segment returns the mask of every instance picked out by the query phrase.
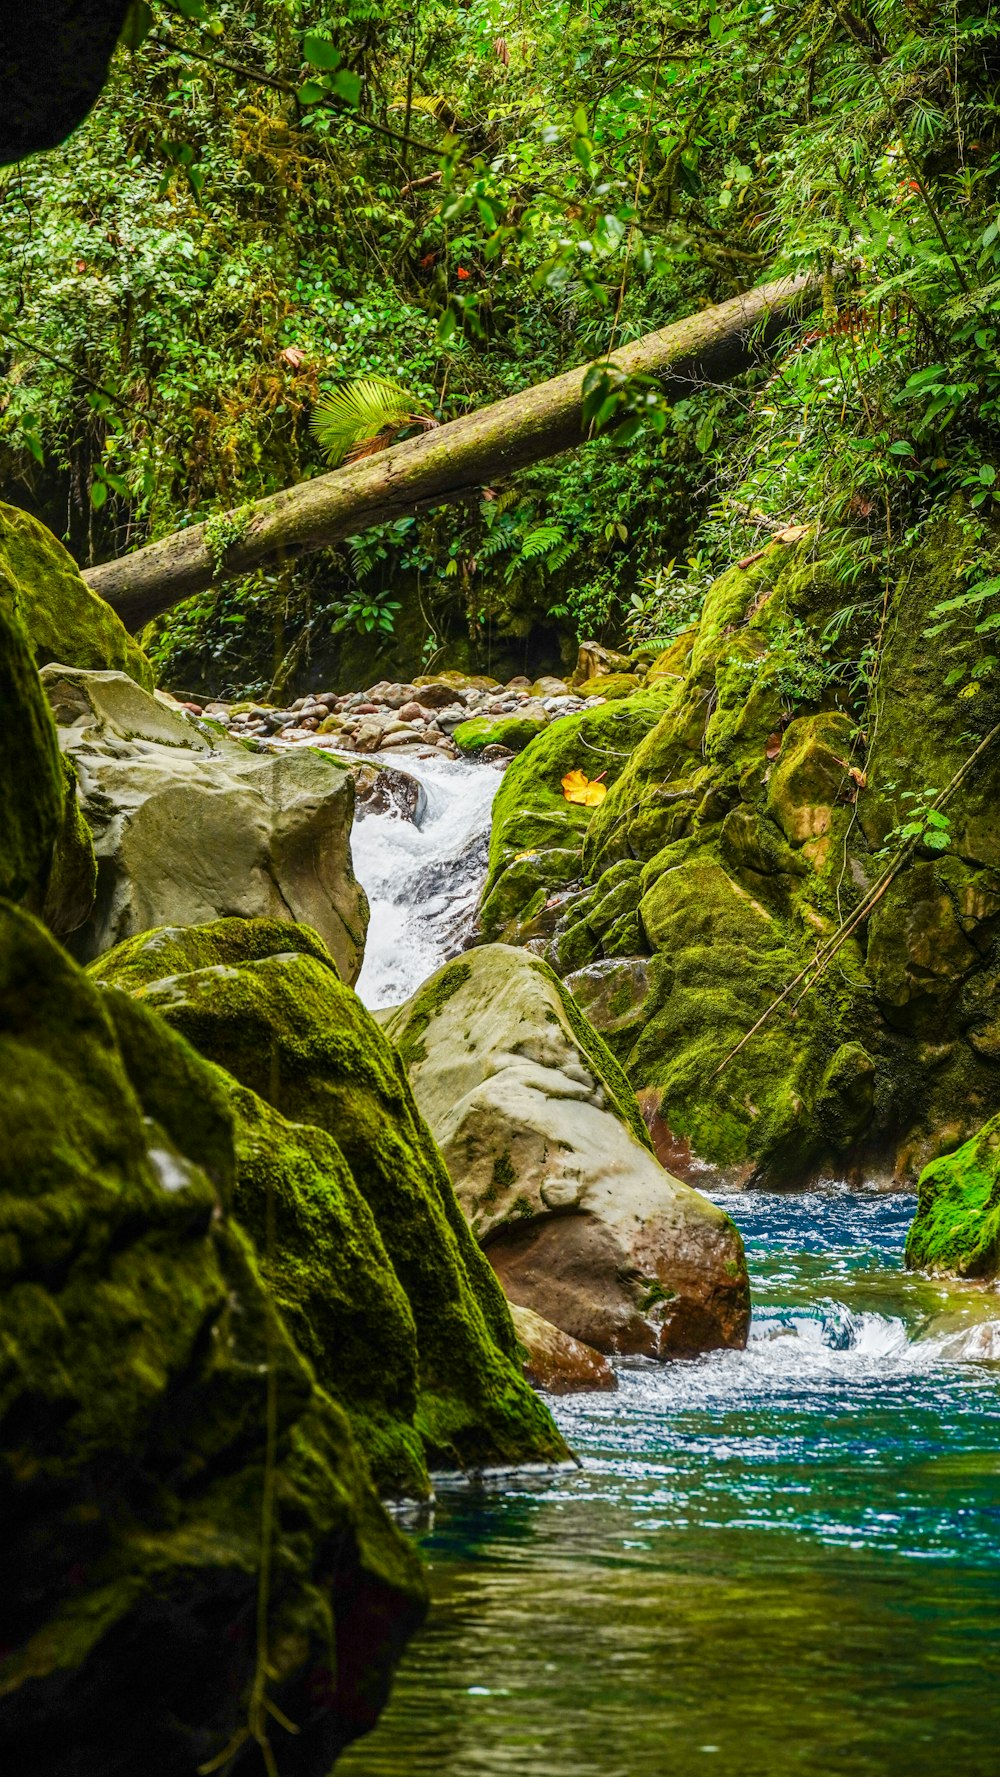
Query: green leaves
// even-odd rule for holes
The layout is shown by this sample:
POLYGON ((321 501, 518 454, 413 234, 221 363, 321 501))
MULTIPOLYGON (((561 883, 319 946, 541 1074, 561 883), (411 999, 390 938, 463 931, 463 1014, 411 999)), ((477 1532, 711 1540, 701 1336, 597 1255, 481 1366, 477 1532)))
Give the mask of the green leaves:
POLYGON ((332 467, 386 447, 403 431, 415 425, 425 429, 436 424, 425 403, 412 392, 386 378, 368 377, 349 382, 321 398, 312 415, 311 426, 332 467))
POLYGON ((342 67, 343 55, 326 36, 316 32, 306 32, 303 41, 303 55, 306 62, 318 72, 318 77, 309 78, 300 85, 297 96, 303 106, 310 107, 334 100, 338 100, 352 107, 358 104, 361 93, 362 81, 356 73, 342 67))

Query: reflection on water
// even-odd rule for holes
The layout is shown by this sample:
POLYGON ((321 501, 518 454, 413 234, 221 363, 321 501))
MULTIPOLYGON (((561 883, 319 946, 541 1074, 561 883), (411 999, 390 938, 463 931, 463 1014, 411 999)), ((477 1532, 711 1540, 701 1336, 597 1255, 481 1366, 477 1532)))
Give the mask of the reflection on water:
POLYGON ((852 1773, 864 1777, 941 1777, 995 1777, 1000 1768, 1000 1366, 960 1355, 997 1349, 1000 1296, 947 1291, 899 1272, 899 1258, 913 1200, 833 1191, 791 1198, 748 1195, 724 1199, 745 1234, 754 1280, 755 1319, 749 1350, 666 1367, 632 1363, 621 1368, 619 1393, 554 1403, 556 1414, 585 1467, 549 1485, 446 1498, 425 1541, 435 1603, 430 1622, 407 1656, 382 1726, 337 1766, 348 1777, 644 1777, 729 1764, 754 1777, 852 1773))

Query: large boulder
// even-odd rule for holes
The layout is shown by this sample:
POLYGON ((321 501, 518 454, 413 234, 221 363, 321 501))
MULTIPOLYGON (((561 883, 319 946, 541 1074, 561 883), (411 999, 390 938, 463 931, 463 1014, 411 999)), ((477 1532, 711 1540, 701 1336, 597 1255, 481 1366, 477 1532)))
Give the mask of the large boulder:
POLYGON ((151 692, 154 682, 153 669, 146 655, 109 604, 89 588, 69 552, 45 526, 24 511, 0 502, 0 597, 6 602, 12 599, 25 626, 37 666, 57 661, 82 669, 112 669, 122 671, 151 692))
POLYGON ((143 690, 122 672, 80 672, 52 664, 41 673, 56 719, 60 745, 76 766, 84 815, 93 833, 98 866, 97 897, 93 913, 72 939, 73 954, 86 963, 133 934, 169 924, 194 925, 223 916, 301 920, 319 932, 346 981, 353 981, 360 970, 368 912, 366 898, 352 871, 350 840, 355 795, 350 771, 318 749, 302 748, 275 755, 255 753, 206 725, 199 727, 174 705, 143 690))
POLYGON ((637 1103, 617 1064, 547 964, 526 951, 493 944, 471 951, 438 972, 411 1001, 387 1018, 386 1027, 405 1060, 418 1106, 438 1141, 466 1216, 511 1299, 598 1351, 667 1357, 745 1343, 749 1322, 749 1291, 741 1238, 727 1215, 662 1169, 652 1153, 637 1103))
MULTIPOLYGON (((0 1607, 0 1759, 5 1769, 49 1776, 185 1777, 233 1744, 240 1773, 260 1756, 245 1734, 255 1676, 264 1670, 269 1700, 299 1731, 281 1744, 281 1769, 292 1777, 325 1777, 342 1746, 375 1722, 397 1655, 425 1609, 417 1558, 381 1510, 348 1415, 325 1388, 292 1339, 296 1234, 276 1263, 266 1233, 255 1248, 232 1215, 236 1177, 232 1111, 219 1077, 164 1025, 119 994, 102 993, 29 914, 0 903, 0 1507, 6 1549, 0 1607), (262 1637, 258 1627, 263 1525, 270 1562, 262 1637), (269 1308, 266 1275, 273 1268, 276 1311, 269 1308)), ((331 1294, 345 1281, 358 1290, 357 1313, 371 1331, 374 1312, 362 1292, 364 1256, 379 1252, 355 1204, 347 1221, 341 1178, 321 1155, 328 1194, 301 1213, 334 1212, 318 1262, 328 1264, 331 1294), (350 1258, 331 1254, 334 1230, 355 1246, 350 1258)), ((252 1160, 241 1181, 247 1226, 260 1223, 261 1174, 252 1160)), ((283 1237, 295 1217, 280 1195, 274 1217, 283 1237)))
POLYGON ((228 920, 200 928, 154 932, 130 941, 91 967, 96 981, 126 989, 244 1088, 232 1098, 239 1125, 237 1212, 258 1232, 269 1194, 280 1232, 281 1258, 275 1285, 321 1377, 328 1379, 323 1352, 336 1340, 337 1387, 381 1476, 396 1491, 414 1492, 413 1461, 435 1472, 564 1459, 567 1451, 549 1416, 519 1375, 517 1342, 501 1290, 466 1226, 437 1149, 413 1102, 401 1060, 355 994, 342 983, 314 933, 277 922, 228 920), (358 1196, 371 1212, 365 1239, 376 1229, 413 1321, 408 1333, 396 1308, 383 1311, 389 1288, 366 1259, 364 1272, 352 1272, 353 1258, 338 1243, 346 1219, 359 1230, 358 1196), (399 1433, 406 1413, 416 1435, 409 1441, 399 1433))

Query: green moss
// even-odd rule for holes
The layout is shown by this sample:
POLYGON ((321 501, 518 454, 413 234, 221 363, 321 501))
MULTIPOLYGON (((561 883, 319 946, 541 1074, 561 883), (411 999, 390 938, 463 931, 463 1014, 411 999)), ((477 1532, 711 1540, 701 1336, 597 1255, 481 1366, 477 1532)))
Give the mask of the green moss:
POLYGON ((224 1206, 237 1181, 230 1111, 209 1080, 210 1069, 149 1013, 95 987, 32 917, 0 905, 0 1309, 4 1330, 3 1389, 0 1393, 0 1496, 10 1537, 0 1611, 7 1703, 5 1748, 17 1769, 45 1768, 75 1745, 95 1770, 143 1769, 152 1743, 164 1768, 193 1770, 209 1748, 223 1748, 243 1717, 256 1654, 252 1624, 258 1580, 268 1387, 273 1382, 277 1424, 271 1695, 311 1730, 332 1761, 384 1687, 393 1661, 423 1612, 425 1594, 414 1555, 381 1510, 346 1414, 316 1382, 281 1316, 270 1317, 255 1252, 224 1206), (345 1645, 360 1651, 357 1673, 340 1697, 317 1700, 315 1678, 345 1645), (199 1164, 202 1140, 210 1152, 215 1178, 199 1164), (176 1704, 196 1694, 197 1711, 176 1704))
POLYGON ((488 746, 498 745, 518 753, 546 728, 546 718, 511 714, 506 716, 473 718, 459 725, 453 732, 452 738, 461 752, 468 754, 479 752, 488 746))
POLYGON ((905 1257, 908 1267, 978 1279, 995 1278, 1000 1272, 1000 1117, 994 1117, 972 1138, 955 1151, 935 1161, 924 1170, 918 1183, 918 1209, 907 1238, 905 1257))
POLYGON ((233 921, 169 934, 167 978, 149 978, 155 961, 128 943, 97 965, 102 980, 115 982, 119 958, 142 1003, 156 1010, 200 1052, 293 1123, 310 1125, 332 1136, 371 1212, 415 1323, 420 1384, 415 1417, 430 1467, 463 1467, 562 1456, 564 1447, 549 1418, 516 1371, 514 1333, 500 1287, 469 1231, 434 1143, 413 1104, 402 1061, 355 995, 308 948, 293 954, 294 927, 282 927, 282 953, 259 956, 256 933, 244 934, 251 961, 237 962, 233 921), (205 963, 216 942, 227 961, 205 963), (187 973, 177 967, 185 948, 192 962, 187 973), (137 987, 139 966, 147 979, 137 987))
POLYGON ((0 503, 0 601, 13 603, 24 624, 37 666, 54 662, 79 668, 123 670, 147 690, 154 689, 153 671, 149 660, 111 607, 87 586, 70 554, 45 526, 19 509, 0 503))
POLYGON ((435 976, 419 990, 413 1004, 413 1012, 406 1029, 405 1040, 398 1044, 399 1053, 407 1067, 425 1058, 425 1052, 422 1040, 428 1026, 437 1013, 460 988, 471 972, 469 964, 456 961, 435 976))
POLYGON ((65 821, 66 791, 54 724, 32 661, 25 632, 10 595, 12 586, 0 563, 0 709, 4 713, 0 751, 0 895, 16 901, 28 896, 39 907, 49 879, 53 850, 65 821))
POLYGON ((291 953, 310 956, 337 974, 336 966, 321 938, 308 926, 283 920, 227 918, 192 927, 163 927, 131 937, 89 965, 88 972, 96 982, 113 984, 132 994, 149 984, 202 967, 233 967, 270 956, 291 953))
POLYGON ((63 815, 54 846, 42 910, 43 922, 58 936, 62 937, 75 930, 89 918, 95 901, 97 881, 97 865, 91 833, 78 803, 76 769, 71 759, 63 753, 61 760, 64 788, 63 815))
POLYGON ((584 698, 599 696, 611 701, 616 701, 631 696, 642 687, 642 680, 637 674, 621 673, 596 676, 585 681, 579 686, 577 695, 584 698))

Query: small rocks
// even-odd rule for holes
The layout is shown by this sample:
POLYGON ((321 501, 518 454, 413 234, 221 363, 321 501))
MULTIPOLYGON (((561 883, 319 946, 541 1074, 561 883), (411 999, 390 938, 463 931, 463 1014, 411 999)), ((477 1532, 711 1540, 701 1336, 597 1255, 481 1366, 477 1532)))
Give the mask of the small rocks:
MULTIPOLYGON (((193 719, 217 724, 216 732, 268 752, 305 744, 345 753, 371 753, 423 748, 457 759, 462 751, 495 767, 503 767, 514 754, 505 725, 515 724, 520 746, 547 725, 602 700, 598 695, 580 696, 563 679, 547 674, 533 681, 521 673, 504 685, 487 676, 448 671, 409 682, 382 680, 365 689, 339 693, 331 690, 306 693, 282 708, 251 701, 198 700, 187 693, 178 694, 172 704, 193 719), (458 728, 474 722, 473 745, 459 748, 452 738, 458 728)), ((596 688, 592 672, 586 690, 592 694, 596 688)), ((596 664, 591 653, 587 665, 596 664)))

